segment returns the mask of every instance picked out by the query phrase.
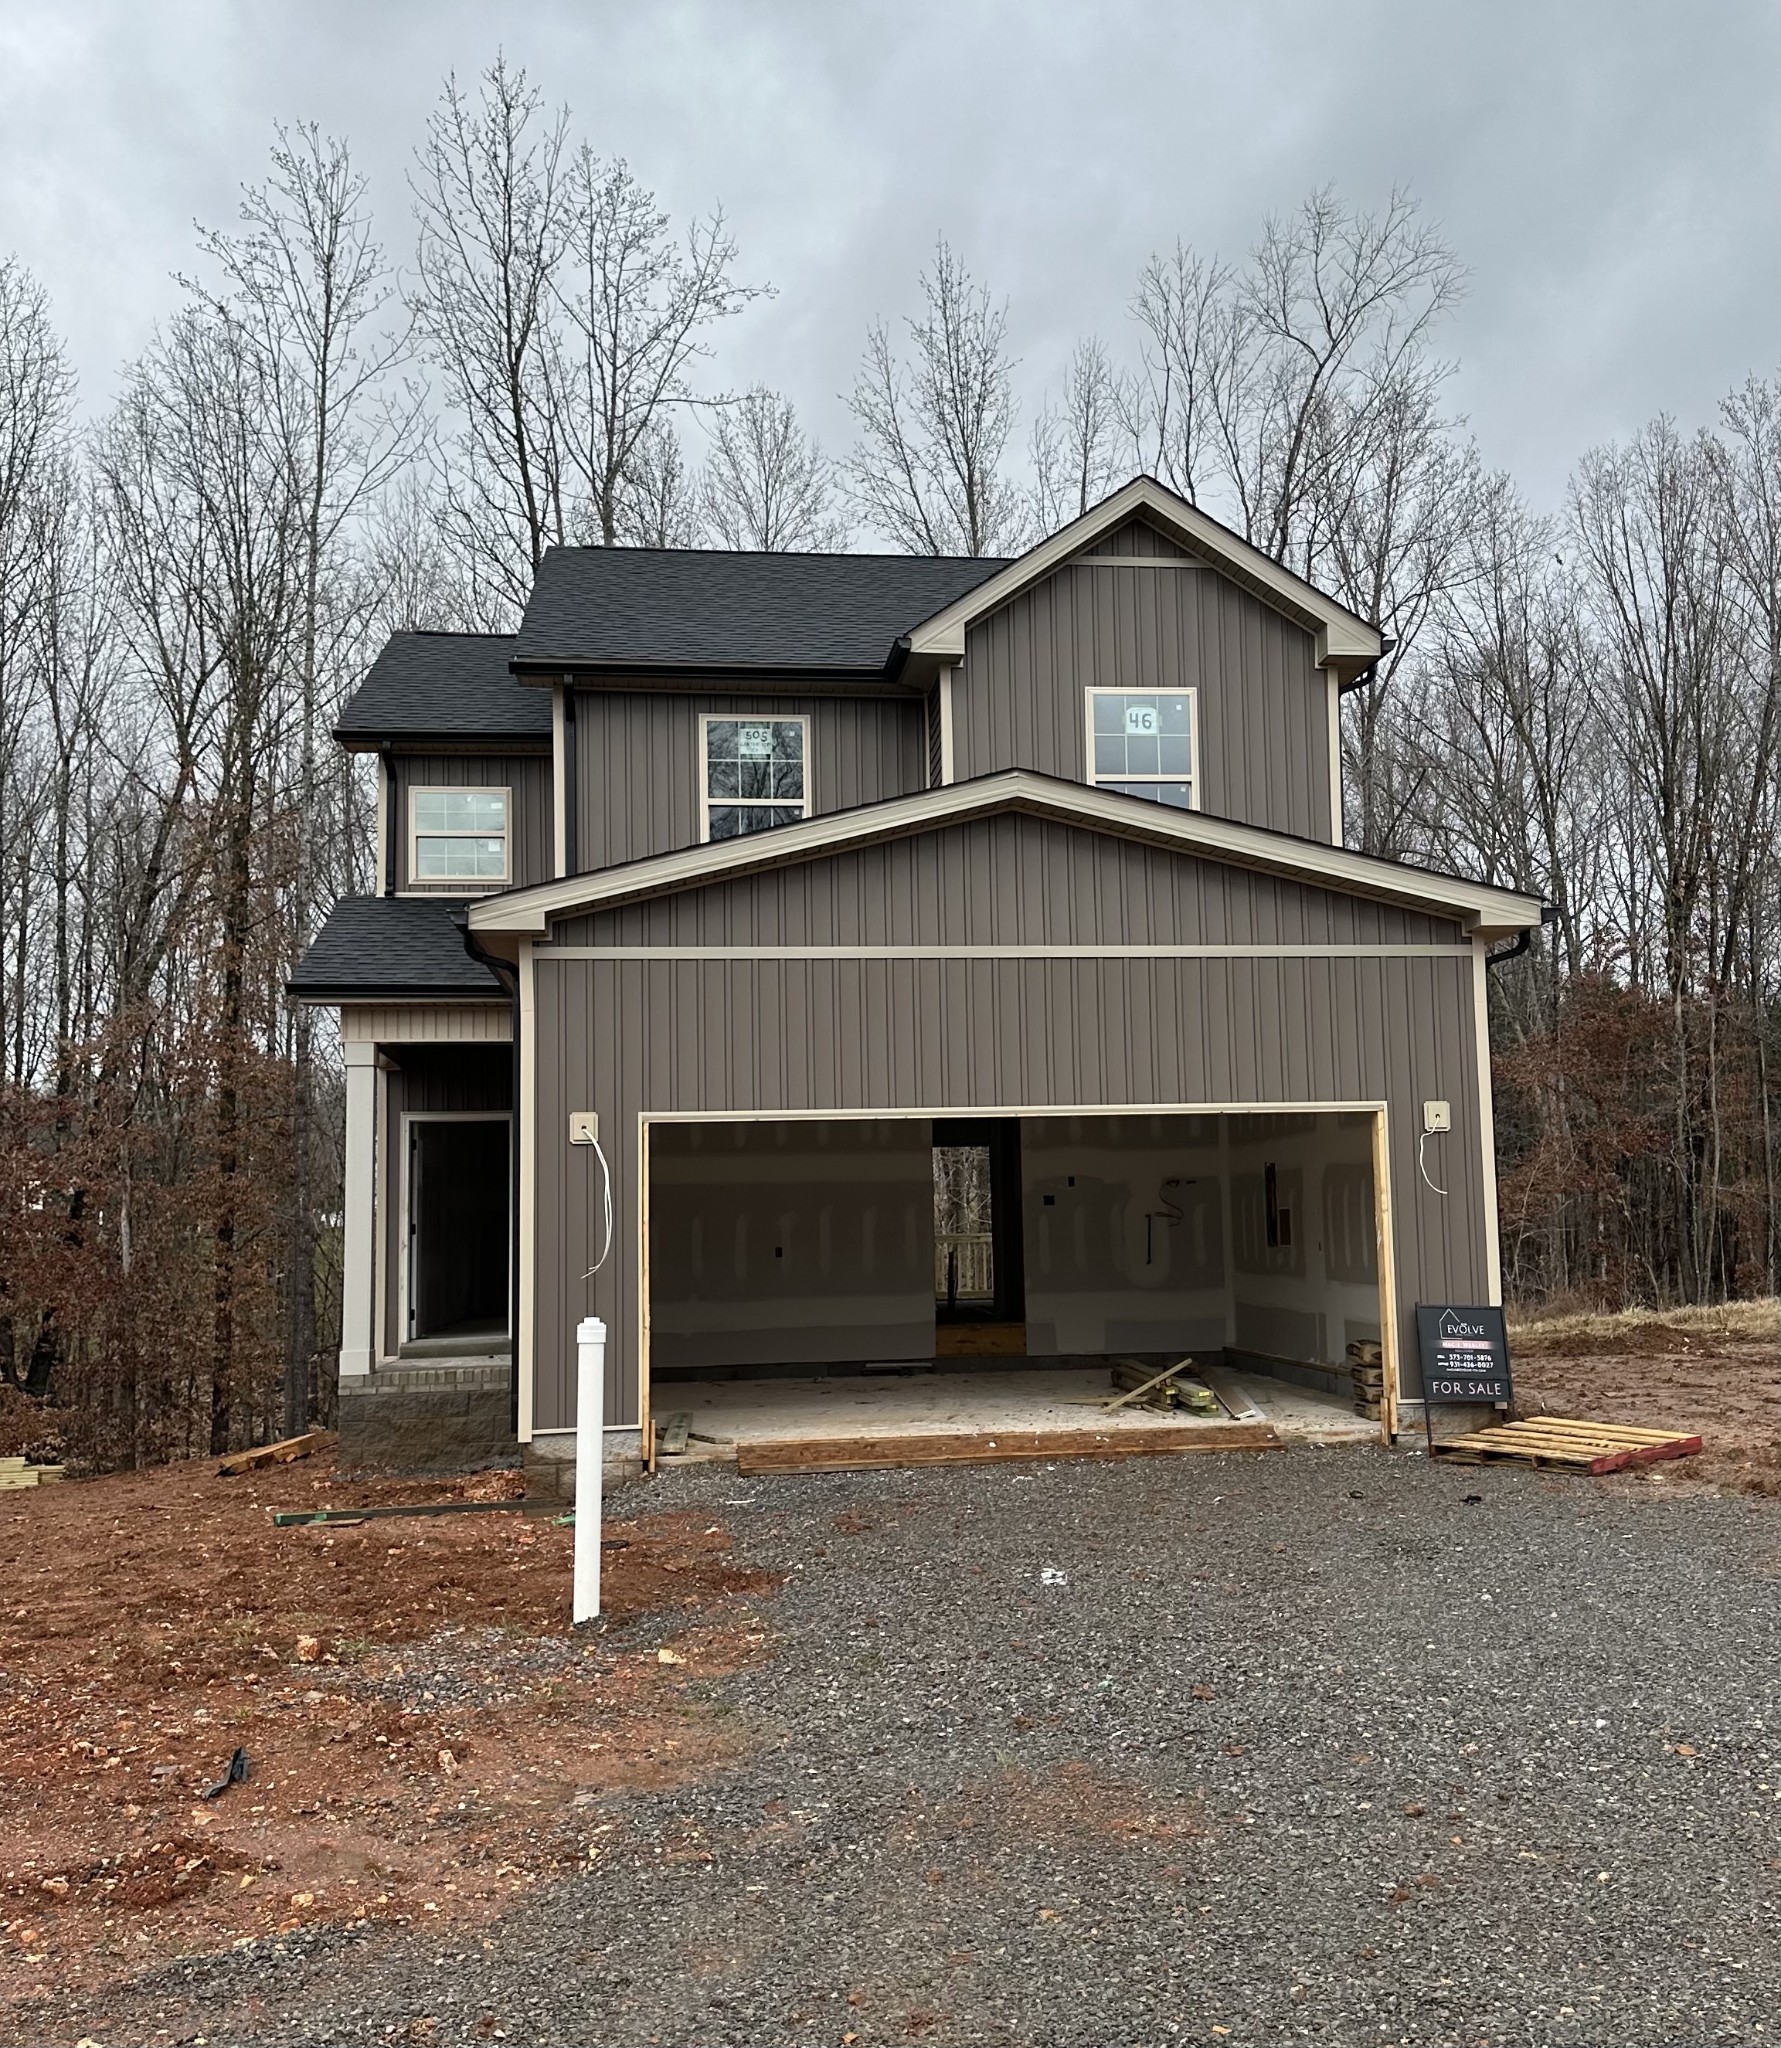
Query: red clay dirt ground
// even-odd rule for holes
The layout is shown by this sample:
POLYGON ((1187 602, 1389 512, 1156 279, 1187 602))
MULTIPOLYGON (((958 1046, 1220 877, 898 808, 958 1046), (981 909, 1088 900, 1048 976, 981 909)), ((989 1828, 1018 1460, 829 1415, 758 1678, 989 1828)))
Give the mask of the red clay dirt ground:
POLYGON ((1699 1434, 1704 1441, 1700 1456, 1643 1466, 1605 1482, 1671 1493, 1701 1488, 1775 1497, 1781 1482, 1781 1306, 1771 1299, 1712 1308, 1553 1317, 1510 1325, 1516 1415, 1554 1414, 1699 1434))
POLYGON ((330 1457, 225 1481, 205 1462, 0 1495, 0 1807, 8 1818, 0 1859, 0 2039, 35 2040, 155 1962, 314 1922, 481 1920, 552 1871, 601 1853, 604 1791, 679 1783, 733 1753, 739 1739, 690 1685, 761 1655, 766 1633, 753 1604, 778 1581, 731 1565, 725 1532, 706 1515, 674 1514, 608 1524, 604 1606, 613 1621, 659 1613, 675 1635, 668 1652, 642 1627, 583 1642, 568 1629, 571 1532, 532 1512, 376 1519, 351 1527, 273 1528, 271 1510, 503 1495, 517 1474, 446 1484, 338 1480, 330 1457), (238 1744, 250 1755, 249 1780, 205 1802, 238 1744))

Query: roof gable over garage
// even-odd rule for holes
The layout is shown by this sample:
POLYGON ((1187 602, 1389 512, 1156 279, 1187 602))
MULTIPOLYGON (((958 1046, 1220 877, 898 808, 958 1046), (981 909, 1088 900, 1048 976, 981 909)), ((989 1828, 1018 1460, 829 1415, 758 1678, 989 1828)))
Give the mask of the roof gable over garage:
POLYGON ((1260 873, 1205 854, 1121 838, 1080 822, 1004 809, 742 875, 714 877, 699 886, 550 920, 549 945, 762 953, 834 951, 891 957, 911 951, 980 955, 1033 949, 1094 952, 1189 948, 1240 953, 1470 945, 1457 918, 1368 899, 1278 874, 1260 873))
MULTIPOLYGON (((932 832, 938 828, 1015 813, 1293 883, 1330 894, 1408 909, 1451 920, 1466 933, 1505 934, 1526 929, 1540 920, 1539 900, 1334 847, 1017 770, 836 813, 743 838, 708 844, 481 900, 468 912, 470 927, 482 938, 542 936, 563 917, 654 899, 932 832)), ((1012 870, 1006 886, 1044 892, 1042 879, 1012 870)), ((979 896, 988 885, 973 873, 961 883, 964 895, 979 896)))

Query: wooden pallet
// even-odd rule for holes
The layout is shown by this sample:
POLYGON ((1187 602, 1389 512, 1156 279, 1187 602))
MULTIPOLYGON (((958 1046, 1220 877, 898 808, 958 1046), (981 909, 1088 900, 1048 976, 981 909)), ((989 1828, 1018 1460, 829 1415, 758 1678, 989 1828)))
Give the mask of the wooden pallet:
POLYGON ((1698 1435, 1541 1415, 1435 1442, 1436 1456, 1472 1461, 1495 1456, 1528 1463, 1561 1465, 1600 1475, 1638 1464, 1699 1454, 1703 1441, 1698 1435))
POLYGON ((1149 1454, 1278 1448, 1279 1440, 1271 1425, 1199 1423, 1114 1430, 1058 1430, 934 1433, 847 1438, 764 1440, 738 1443, 738 1472, 742 1476, 818 1471, 845 1471, 1038 1459, 1111 1458, 1149 1454))

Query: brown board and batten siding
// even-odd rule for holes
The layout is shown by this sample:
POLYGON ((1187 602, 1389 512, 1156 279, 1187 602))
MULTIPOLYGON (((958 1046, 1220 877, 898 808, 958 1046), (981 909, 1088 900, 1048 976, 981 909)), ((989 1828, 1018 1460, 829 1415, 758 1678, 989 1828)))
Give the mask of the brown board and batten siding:
POLYGON ((395 888, 399 891, 460 897, 468 893, 464 881, 417 882, 409 874, 411 823, 409 796, 417 788, 508 788, 511 792, 510 845, 511 881, 503 886, 524 887, 550 880, 555 873, 553 766, 548 754, 475 754, 455 753, 393 755, 395 888))
POLYGON ((1323 841, 1332 840, 1329 677, 1316 667, 1314 636, 1206 565, 1188 566, 1189 558, 1155 535, 1150 560, 1179 559, 1180 567, 1119 567, 1138 553, 1134 546, 1094 554, 1065 565, 968 629, 965 659, 952 682, 953 777, 961 781, 1008 767, 1024 767, 1076 782, 1088 781, 1085 693, 1090 687, 1196 691, 1201 780, 1198 807, 1210 814, 1323 841))
POLYGON ((607 690, 583 690, 576 697, 576 802, 578 867, 585 872, 696 844, 700 838, 701 716, 810 718, 810 796, 812 813, 832 812, 919 791, 928 785, 924 705, 917 699, 607 690))
POLYGON ((555 944, 702 945, 1095 944, 1458 944, 1463 934, 1452 920, 1014 812, 958 823, 810 861, 555 922, 555 944))
MULTIPOLYGON (((1473 954, 1448 923, 1310 886, 1281 884, 1206 860, 1118 843, 1110 868, 1104 835, 1050 825, 1066 836, 1048 856, 1051 883, 1006 899, 994 888, 951 887, 946 850, 881 846, 875 874, 862 853, 830 857, 553 927, 552 941, 532 953, 535 1115, 532 1427, 543 1431, 573 1426, 573 1326, 583 1314, 601 1314, 612 1332, 607 1415, 616 1424, 639 1420, 641 1121, 649 1115, 1216 1108, 1386 1103, 1401 1357, 1414 1359, 1410 1312, 1415 1301, 1489 1298, 1473 954), (945 945, 963 928, 977 945, 1321 945, 1406 951, 1181 957, 658 958, 597 958, 601 947, 945 945), (618 1219, 615 1257, 588 1283, 595 1179, 589 1158, 566 1144, 568 1112, 591 1107, 609 1136, 618 1219), (1439 1195, 1417 1172, 1419 1106, 1430 1098, 1452 1103, 1454 1133, 1437 1147, 1439 1195), (1105 901, 1108 876, 1145 871, 1141 898, 1105 901), (1165 888, 1155 863, 1185 871, 1165 888), (1222 936, 1275 929, 1280 940, 1222 936)), ((1010 871, 1020 867, 1025 818, 997 821, 1010 871)))

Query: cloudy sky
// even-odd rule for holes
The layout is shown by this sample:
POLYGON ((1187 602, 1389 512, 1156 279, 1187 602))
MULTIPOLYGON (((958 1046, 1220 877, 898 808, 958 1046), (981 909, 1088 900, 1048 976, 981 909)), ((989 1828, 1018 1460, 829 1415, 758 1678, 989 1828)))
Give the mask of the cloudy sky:
POLYGON ((175 294, 169 275, 189 260, 193 221, 227 222, 240 183, 259 177, 274 121, 312 119, 351 140, 392 252, 405 256, 411 236, 404 168, 446 71, 475 74, 503 44, 604 152, 621 153, 677 214, 723 202, 743 250, 743 274, 779 292, 729 326, 713 378, 788 390, 832 446, 846 443, 845 391, 870 320, 911 310, 917 273, 941 230, 1007 301, 1025 389, 1035 395, 1086 330, 1130 350, 1126 304, 1141 261, 1176 240, 1238 256, 1265 217, 1327 180, 1364 205, 1408 184, 1471 268, 1471 294, 1445 336, 1462 369, 1453 390, 1491 463, 1512 469, 1536 503, 1553 504, 1576 452, 1667 410, 1689 425, 1708 419, 1720 393, 1781 355, 1781 10, 1768 0, 1221 0, 505 0, 0 0, 0 250, 20 254, 48 287, 94 408, 175 294))

